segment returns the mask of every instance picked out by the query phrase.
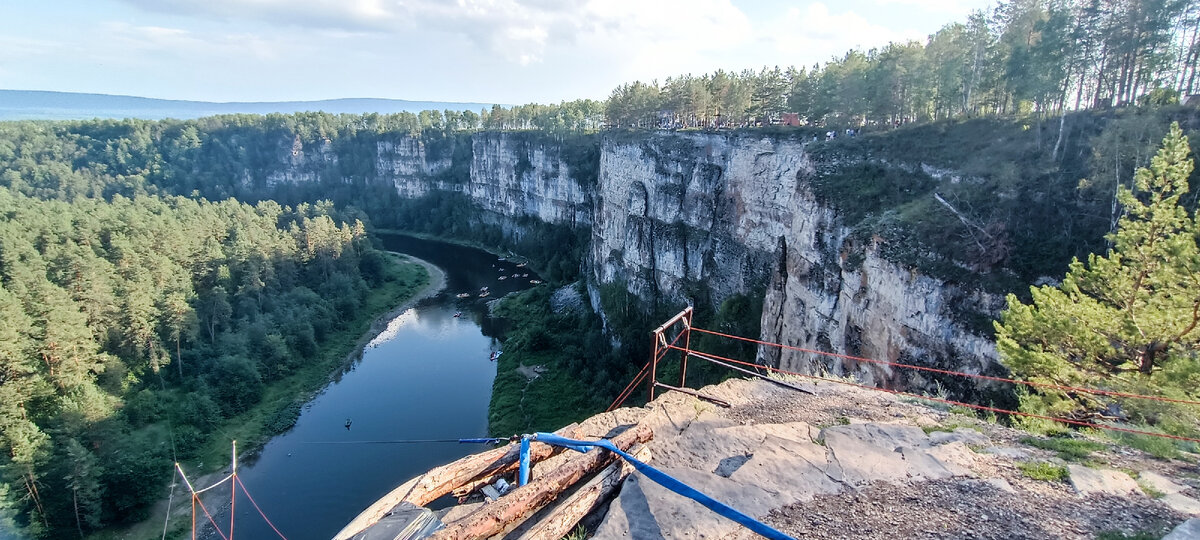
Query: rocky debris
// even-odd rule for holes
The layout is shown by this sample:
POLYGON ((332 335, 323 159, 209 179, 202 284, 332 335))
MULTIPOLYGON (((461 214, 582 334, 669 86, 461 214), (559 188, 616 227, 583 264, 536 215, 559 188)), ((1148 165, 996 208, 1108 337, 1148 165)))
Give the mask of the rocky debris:
POLYGON ((569 284, 558 289, 553 292, 550 298, 550 304, 552 311, 559 314, 568 313, 574 313, 583 311, 585 304, 584 300, 578 289, 578 284, 569 284))
MULTIPOLYGON (((878 539, 883 538, 924 539, 1044 539, 1049 538, 1090 539, 1105 531, 1122 531, 1128 534, 1149 532, 1156 536, 1168 532, 1181 519, 1176 514, 1146 498, 1129 498, 1096 494, 1082 499, 1061 489, 1046 493, 1031 492, 1024 489, 1011 493, 986 482, 950 478, 905 484, 878 483, 857 491, 817 497, 810 501, 796 503, 774 511, 766 519, 767 523, 796 538, 878 539)), ((747 532, 736 538, 747 539, 755 537, 747 532)))
MULTIPOLYGON (((583 421, 584 432, 599 436, 621 426, 639 422, 656 430, 651 446, 655 466, 707 494, 796 537, 839 538, 1090 538, 1107 531, 1163 535, 1184 520, 1188 511, 1143 494, 1134 479, 1117 470, 1069 464, 1071 483, 1036 480, 1024 475, 1017 465, 1039 456, 1056 460, 1048 451, 1020 445, 1027 433, 928 407, 914 400, 839 385, 805 384, 817 394, 809 397, 761 381, 731 380, 701 391, 732 404, 727 410, 679 393, 665 393, 642 409, 621 409, 583 421)), ((754 534, 635 473, 631 475, 595 529, 595 538, 753 538, 754 534)), ((1167 495, 1185 498, 1188 487, 1173 480, 1172 467, 1156 462, 1145 483, 1176 491, 1167 495)))
POLYGON ((991 454, 1000 457, 1016 460, 1026 460, 1030 458, 1031 452, 1027 449, 1013 447, 999 446, 990 446, 982 449, 981 453, 991 454))
POLYGON ((516 368, 517 372, 526 377, 528 381, 532 381, 538 378, 546 372, 547 368, 543 365, 527 366, 523 364, 516 368))
POLYGON ((1141 489, 1133 478, 1124 472, 1108 469, 1098 469, 1070 463, 1067 467, 1070 475, 1070 482, 1073 488, 1080 494, 1103 493, 1118 495, 1134 493, 1141 493, 1141 489))
POLYGON ((1179 525, 1161 540, 1200 540, 1200 519, 1196 518, 1192 518, 1179 525))
POLYGON ((1181 485, 1162 475, 1151 471, 1146 471, 1139 474, 1138 479, 1139 483, 1148 487, 1154 491, 1167 495, 1176 494, 1188 489, 1188 487, 1181 485))

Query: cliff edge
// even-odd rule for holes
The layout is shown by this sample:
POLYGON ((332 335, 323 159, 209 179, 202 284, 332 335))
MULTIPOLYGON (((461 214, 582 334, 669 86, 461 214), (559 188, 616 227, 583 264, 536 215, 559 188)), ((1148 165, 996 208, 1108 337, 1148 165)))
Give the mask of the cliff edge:
MULTIPOLYGON (((831 383, 796 383, 815 393, 809 396, 762 381, 731 380, 700 391, 732 404, 724 409, 684 394, 668 392, 642 408, 626 408, 597 415, 580 424, 586 434, 604 433, 623 425, 642 424, 652 427, 651 464, 692 486, 797 538, 1092 538, 1105 534, 1162 536, 1200 512, 1200 484, 1194 456, 1168 460, 1079 435, 1046 439, 970 416, 928 406, 915 400, 831 383), (1063 452, 1065 447, 1092 450, 1063 452), (1079 443, 1045 443, 1053 440, 1079 443)), ((596 538, 755 538, 750 532, 633 472, 605 513, 590 520, 596 538)))

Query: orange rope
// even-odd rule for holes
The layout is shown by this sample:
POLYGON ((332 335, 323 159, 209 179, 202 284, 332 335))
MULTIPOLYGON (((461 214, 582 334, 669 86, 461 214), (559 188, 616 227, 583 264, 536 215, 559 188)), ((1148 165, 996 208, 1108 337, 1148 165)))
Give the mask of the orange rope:
MULTIPOLYGON (((1164 434, 1087 422, 1064 418, 1021 412, 921 395, 907 392, 877 387, 835 379, 830 379, 812 375, 804 374, 727 358, 709 353, 701 353, 702 355, 693 355, 702 358, 707 356, 727 362, 765 369, 776 372, 800 377, 843 384, 860 388, 885 392, 913 398, 960 406, 997 413, 1008 414, 1066 423, 1079 426, 1149 436, 1166 438, 1196 443, 1200 443, 1200 439, 1164 434)), ((674 346, 669 346, 669 348, 682 351, 689 354, 694 352, 674 346)))
MULTIPOLYGON (((647 370, 651 367, 651 362, 647 362, 635 377, 604 412, 610 412, 620 406, 632 394, 632 390, 636 388, 647 374, 647 370)), ((661 361, 666 355, 669 350, 669 347, 675 345, 684 334, 686 332, 680 332, 662 352, 656 356, 656 360, 661 361)))
POLYGON ((285 536, 279 531, 257 504, 240 479, 241 478, 235 478, 235 482, 237 486, 240 486, 243 492, 259 514, 281 539, 287 540, 285 536))
POLYGON ((1034 387, 1118 397, 1132 398, 1191 405, 1200 405, 1200 401, 1134 394, 1128 393, 1027 381, 1001 377, 966 373, 929 367, 906 364, 815 350, 769 342, 693 327, 695 331, 737 340, 818 355, 871 363, 930 372, 1024 385, 1034 387))
MULTIPOLYGON (((221 531, 213 518, 204 505, 199 496, 194 494, 193 496, 194 504, 199 504, 203 512, 218 534, 223 540, 229 540, 227 536, 221 531)), ((193 524, 193 535, 195 532, 195 528, 193 524)), ((194 516, 193 521, 194 523, 194 516)))
POLYGON ((652 362, 647 362, 635 377, 619 395, 614 401, 606 410, 605 412, 609 412, 620 406, 628 398, 631 393, 632 389, 636 387, 645 376, 652 362))

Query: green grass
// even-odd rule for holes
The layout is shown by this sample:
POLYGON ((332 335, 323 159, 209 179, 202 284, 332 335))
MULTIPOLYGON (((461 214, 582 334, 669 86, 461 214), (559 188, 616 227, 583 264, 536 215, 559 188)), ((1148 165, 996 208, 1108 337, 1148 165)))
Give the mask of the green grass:
POLYGON ((976 431, 982 433, 978 427, 960 423, 950 423, 943 425, 941 424, 929 426, 922 426, 922 429, 927 435, 937 431, 949 432, 953 432, 959 428, 968 428, 976 431))
POLYGON ((1047 438, 1025 437, 1020 442, 1035 447, 1056 452, 1058 457, 1064 460, 1078 462, 1087 459, 1093 452, 1105 449, 1107 447, 1101 443, 1085 440, 1059 437, 1047 438))
POLYGON ((568 534, 569 535, 564 536, 562 540, 584 540, 588 537, 586 529, 581 525, 579 525, 568 534))
POLYGON ((1025 476, 1035 480, 1054 482, 1066 481, 1069 477, 1069 473, 1066 467, 1056 465, 1046 462, 1023 462, 1016 465, 1025 476))
POLYGON ((593 314, 554 314, 549 307, 549 298, 554 288, 549 285, 542 285, 505 299, 495 311, 495 316, 506 319, 508 328, 503 338, 504 355, 500 358, 489 408, 489 432, 496 436, 553 430, 603 410, 607 403, 605 396, 613 396, 627 382, 629 374, 610 375, 608 370, 617 368, 603 352, 605 340, 599 333, 600 323, 593 314), (530 366, 540 365, 546 368, 542 375, 531 381, 515 370, 521 365, 530 366))
MULTIPOLYGON (((1178 443, 1168 438, 1113 431, 1107 431, 1108 437, 1119 443, 1142 451, 1161 459, 1177 459, 1183 456, 1178 443)), ((1150 428, 1142 427, 1141 429, 1150 430, 1150 428)))

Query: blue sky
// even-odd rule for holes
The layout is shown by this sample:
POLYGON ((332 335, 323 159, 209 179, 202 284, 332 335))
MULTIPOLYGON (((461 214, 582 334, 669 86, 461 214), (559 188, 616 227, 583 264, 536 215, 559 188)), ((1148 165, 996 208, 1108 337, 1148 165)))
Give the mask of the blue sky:
POLYGON ((853 47, 869 48, 900 40, 921 39, 949 22, 964 21, 969 11, 990 6, 985 0, 824 0, 820 1, 656 0, 7 0, 0 2, 0 88, 90 92, 215 101, 272 101, 358 97, 514 103, 555 102, 583 97, 604 98, 619 83, 681 74, 822 62, 853 47))

